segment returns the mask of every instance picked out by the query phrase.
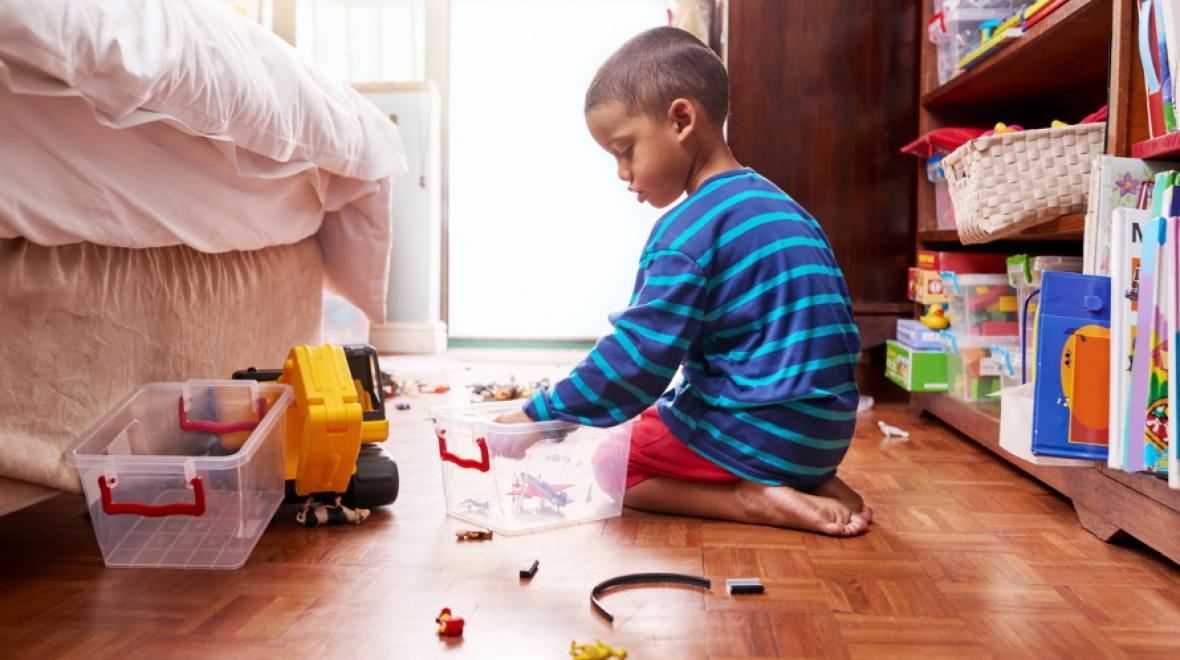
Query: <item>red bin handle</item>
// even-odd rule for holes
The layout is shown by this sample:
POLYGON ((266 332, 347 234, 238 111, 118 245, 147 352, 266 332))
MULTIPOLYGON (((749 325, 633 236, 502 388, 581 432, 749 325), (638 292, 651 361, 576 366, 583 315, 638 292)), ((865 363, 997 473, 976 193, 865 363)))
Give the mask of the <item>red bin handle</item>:
POLYGON ((112 494, 105 475, 99 475, 98 484, 101 494, 103 511, 109 515, 131 514, 149 517, 162 517, 178 515, 202 516, 206 510, 205 494, 201 477, 195 476, 191 479, 190 483, 194 491, 194 503, 176 503, 164 505, 149 505, 132 502, 113 502, 112 494))
POLYGON ((233 422, 218 422, 202 420, 193 421, 189 419, 183 395, 178 400, 179 408, 179 424, 181 429, 185 431, 201 431, 219 434, 246 431, 253 431, 265 416, 267 411, 267 403, 265 398, 257 398, 258 413, 259 421, 233 422))
POLYGON ((436 432, 439 445, 439 452, 442 460, 451 462, 463 468, 474 469, 478 470, 482 472, 487 472, 490 468, 490 463, 489 452, 485 438, 476 438, 475 442, 479 448, 481 453, 480 460, 462 458, 452 453, 447 450, 445 435, 445 430, 440 430, 436 432))

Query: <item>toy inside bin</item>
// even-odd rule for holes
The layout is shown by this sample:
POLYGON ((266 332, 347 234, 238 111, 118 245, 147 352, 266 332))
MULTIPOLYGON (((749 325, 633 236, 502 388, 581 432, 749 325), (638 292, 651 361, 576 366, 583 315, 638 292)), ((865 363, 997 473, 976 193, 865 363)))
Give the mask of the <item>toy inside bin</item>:
POLYGON ((506 534, 524 533, 620 516, 622 508, 632 421, 610 428, 589 427, 558 421, 500 425, 493 420, 521 408, 520 400, 448 407, 432 410, 438 441, 447 514, 462 520, 506 534))
POLYGON ((959 274, 952 272, 942 272, 941 276, 943 287, 949 301, 948 316, 953 333, 965 336, 1016 337, 1019 333, 1019 309, 1015 289, 1009 284, 1006 274, 959 274))
POLYGON ((155 383, 141 386, 86 432, 67 460, 78 470, 94 530, 106 565, 118 567, 235 568, 242 566, 284 498, 283 451, 287 410, 293 396, 289 386, 252 381, 194 380, 183 383, 155 383))

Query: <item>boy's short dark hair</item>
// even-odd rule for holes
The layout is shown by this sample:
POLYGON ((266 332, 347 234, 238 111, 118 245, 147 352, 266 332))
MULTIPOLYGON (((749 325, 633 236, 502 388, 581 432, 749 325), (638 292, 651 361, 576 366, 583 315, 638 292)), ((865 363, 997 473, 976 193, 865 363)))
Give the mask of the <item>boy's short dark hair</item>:
POLYGON ((588 112, 598 105, 612 101, 622 102, 630 114, 642 111, 657 117, 663 116, 671 102, 678 98, 692 99, 700 103, 708 117, 720 127, 728 115, 728 79, 724 65, 715 53, 689 32, 673 27, 659 27, 643 32, 626 42, 601 65, 586 93, 584 112, 588 112))

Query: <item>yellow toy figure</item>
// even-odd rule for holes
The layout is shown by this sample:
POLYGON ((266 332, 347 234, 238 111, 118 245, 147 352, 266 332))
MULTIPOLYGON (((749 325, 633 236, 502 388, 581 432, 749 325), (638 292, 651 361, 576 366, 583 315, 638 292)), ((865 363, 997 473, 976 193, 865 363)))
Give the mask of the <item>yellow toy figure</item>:
POLYGON ((942 304, 932 304, 927 307, 927 311, 925 315, 919 317, 919 321, 925 326, 931 329, 937 330, 946 329, 949 325, 949 321, 946 317, 942 304))
POLYGON ((594 644, 583 644, 579 645, 575 641, 571 641, 570 650, 570 654, 573 660, 606 660, 609 658, 617 658, 621 660, 627 657, 627 651, 621 647, 616 649, 609 646, 599 640, 595 640, 594 644))

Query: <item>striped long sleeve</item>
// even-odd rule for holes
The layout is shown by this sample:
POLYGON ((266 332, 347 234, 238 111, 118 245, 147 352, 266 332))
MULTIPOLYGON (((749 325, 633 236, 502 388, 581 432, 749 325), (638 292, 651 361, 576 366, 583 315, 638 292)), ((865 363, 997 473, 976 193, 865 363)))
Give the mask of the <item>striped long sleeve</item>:
POLYGON ((525 405, 525 413, 534 420, 560 419, 598 427, 621 423, 655 403, 660 417, 679 441, 738 476, 761 483, 809 488, 833 476, 846 452, 854 429, 858 394, 854 366, 861 346, 844 277, 819 223, 785 193, 752 170, 743 169, 714 176, 656 222, 643 254, 630 307, 612 318, 615 331, 600 340, 582 363, 551 389, 536 393, 525 405), (673 390, 665 391, 679 368, 683 377, 673 390))
POLYGON ((629 308, 612 317, 614 332, 600 339, 587 357, 569 375, 550 390, 540 391, 526 403, 525 412, 534 420, 556 419, 596 426, 610 426, 628 420, 652 405, 665 391, 698 333, 705 311, 707 280, 702 269, 692 257, 674 250, 662 250, 644 255, 638 289, 629 308))

